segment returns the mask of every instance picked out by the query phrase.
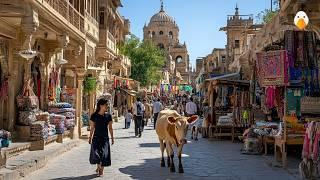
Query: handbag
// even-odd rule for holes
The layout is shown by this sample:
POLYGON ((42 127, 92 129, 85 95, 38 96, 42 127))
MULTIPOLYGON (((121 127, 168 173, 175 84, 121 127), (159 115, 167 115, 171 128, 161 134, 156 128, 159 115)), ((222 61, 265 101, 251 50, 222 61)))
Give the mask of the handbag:
POLYGON ((17 101, 17 107, 21 110, 29 110, 38 109, 39 107, 39 100, 37 96, 34 93, 31 87, 30 86, 30 80, 26 80, 26 81, 24 84, 22 92, 18 95, 16 99, 17 101))

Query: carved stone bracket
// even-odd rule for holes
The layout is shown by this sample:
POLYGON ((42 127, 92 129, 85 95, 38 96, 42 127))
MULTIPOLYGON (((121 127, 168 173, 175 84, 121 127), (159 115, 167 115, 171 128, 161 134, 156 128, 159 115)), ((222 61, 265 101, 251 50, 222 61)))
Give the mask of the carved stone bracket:
POLYGON ((23 44, 23 49, 31 49, 32 38, 32 34, 36 31, 39 26, 39 24, 38 13, 35 11, 29 6, 27 6, 26 9, 27 13, 26 16, 23 17, 21 21, 21 27, 24 33, 25 33, 26 39, 24 43, 23 44))
POLYGON ((77 57, 80 56, 81 52, 82 54, 82 47, 83 46, 79 45, 75 47, 74 51, 73 51, 75 56, 77 57))

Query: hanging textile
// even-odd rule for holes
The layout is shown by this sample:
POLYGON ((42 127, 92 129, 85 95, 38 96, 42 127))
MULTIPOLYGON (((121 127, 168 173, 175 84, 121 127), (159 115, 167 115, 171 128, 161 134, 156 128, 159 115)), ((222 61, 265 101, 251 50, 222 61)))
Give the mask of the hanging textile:
POLYGON ((301 116, 301 98, 303 97, 303 93, 302 89, 293 89, 289 88, 291 89, 287 89, 287 98, 286 96, 287 102, 287 115, 294 114, 296 114, 296 116, 301 116))
POLYGON ((306 130, 305 133, 303 148, 302 152, 302 156, 303 160, 299 165, 300 176, 301 175, 303 179, 316 179, 320 178, 320 170, 319 172, 320 166, 320 155, 319 151, 320 145, 320 122, 309 122, 306 130))
POLYGON ((280 51, 271 51, 259 53, 257 53, 257 62, 258 72, 260 75, 260 80, 261 80, 260 84, 263 86, 279 85, 280 86, 287 85, 288 81, 287 71, 288 67, 288 62, 287 55, 286 51, 282 50, 278 50, 280 51))
POLYGON ((3 100, 7 98, 8 96, 8 80, 7 79, 5 80, 2 82, 1 81, 0 88, 0 100, 3 100))
POLYGON ((266 90, 266 104, 267 108, 271 109, 272 108, 274 107, 275 95, 276 92, 275 89, 276 91, 275 87, 267 87, 266 90))

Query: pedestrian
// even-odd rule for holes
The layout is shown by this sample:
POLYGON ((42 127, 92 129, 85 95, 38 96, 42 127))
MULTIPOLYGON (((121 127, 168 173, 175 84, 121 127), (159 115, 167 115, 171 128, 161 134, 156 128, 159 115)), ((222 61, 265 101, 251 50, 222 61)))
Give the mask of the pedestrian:
POLYGON ((134 115, 135 131, 135 136, 137 137, 141 137, 142 135, 143 119, 143 112, 145 111, 144 109, 144 105, 142 103, 140 98, 137 98, 137 101, 133 107, 134 109, 134 115))
POLYGON ((191 117, 192 115, 196 115, 197 113, 197 105, 193 102, 193 98, 191 97, 190 96, 190 100, 186 105, 186 116, 191 117))
POLYGON ((158 116, 159 112, 163 109, 162 105, 159 98, 158 98, 156 102, 153 103, 153 116, 154 122, 153 120, 154 124, 154 130, 155 128, 156 123, 158 116))
POLYGON ((126 128, 125 126, 126 129, 130 128, 130 125, 133 118, 133 116, 130 109, 129 109, 125 116, 126 128))
POLYGON ((95 112, 91 115, 90 122, 90 129, 89 144, 91 144, 90 156, 89 160, 91 165, 96 163, 97 167, 96 171, 98 176, 102 176, 103 175, 104 167, 109 166, 111 166, 111 154, 110 147, 108 129, 111 137, 112 146, 114 144, 114 140, 112 124, 112 118, 111 114, 108 113, 109 107, 109 101, 106 99, 100 99, 97 104, 97 108, 95 112))
POLYGON ((147 126, 148 120, 151 116, 151 106, 145 98, 143 101, 143 103, 145 108, 144 117, 144 126, 147 126))

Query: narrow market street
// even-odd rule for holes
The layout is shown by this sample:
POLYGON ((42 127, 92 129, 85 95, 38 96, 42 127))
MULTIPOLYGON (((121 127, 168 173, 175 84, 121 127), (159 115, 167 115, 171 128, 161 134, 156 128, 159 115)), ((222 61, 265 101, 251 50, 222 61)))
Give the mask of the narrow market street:
MULTIPOLYGON (((152 128, 151 124, 146 128, 141 138, 134 138, 134 128, 127 129, 123 129, 123 121, 118 123, 114 123, 115 143, 112 147, 112 166, 105 169, 105 175, 101 178, 96 178, 95 172, 95 166, 90 165, 88 159, 90 147, 86 141, 78 147, 58 157, 47 165, 47 167, 41 169, 26 177, 25 180, 35 180, 82 179, 113 179, 117 180, 128 179, 157 179, 161 180, 166 179, 238 179, 248 180, 258 179, 260 180, 272 178, 274 180, 278 179, 286 180, 297 179, 281 168, 273 168, 268 165, 262 156, 246 155, 242 155, 240 151, 242 144, 228 141, 213 141, 201 138, 197 141, 190 141, 184 148, 183 156, 184 174, 174 173, 170 173, 168 167, 160 168, 160 153, 159 146, 156 134, 152 128)), ((176 169, 179 161, 176 157, 176 169)))

